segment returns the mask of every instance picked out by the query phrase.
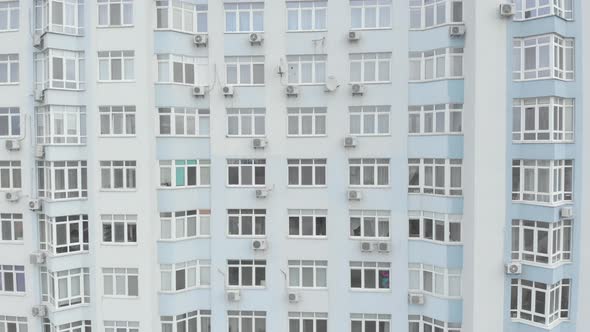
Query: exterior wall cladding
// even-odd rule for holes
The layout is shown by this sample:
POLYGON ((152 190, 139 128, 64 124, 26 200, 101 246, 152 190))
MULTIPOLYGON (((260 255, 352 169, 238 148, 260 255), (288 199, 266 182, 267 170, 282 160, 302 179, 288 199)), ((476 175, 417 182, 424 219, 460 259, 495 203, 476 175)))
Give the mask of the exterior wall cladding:
POLYGON ((588 60, 590 55, 590 4, 582 0, 514 0, 341 0, 0 0, 0 140, 0 228, 0 332, 142 332, 271 332, 487 332, 590 331, 590 267, 590 229, 583 221, 590 213, 587 195, 590 134, 585 96, 590 96, 588 60))

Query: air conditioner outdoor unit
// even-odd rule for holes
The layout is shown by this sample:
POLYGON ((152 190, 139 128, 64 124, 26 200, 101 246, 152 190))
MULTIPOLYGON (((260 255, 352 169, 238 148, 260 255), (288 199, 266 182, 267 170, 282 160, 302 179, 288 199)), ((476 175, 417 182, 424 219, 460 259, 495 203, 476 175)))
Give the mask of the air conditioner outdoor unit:
POLYGON ((377 245, 378 251, 381 252, 390 252, 390 243, 388 242, 379 242, 377 245))
POLYGON ((288 85, 285 89, 285 92, 288 97, 297 97, 299 94, 299 88, 296 86, 292 85, 288 85))
POLYGON ((36 145, 35 150, 35 158, 39 159, 43 159, 45 156, 45 146, 43 145, 36 145))
POLYGON ((300 301, 300 297, 299 293, 295 292, 289 292, 288 295, 288 299, 290 303, 296 303, 300 301))
POLYGON ((36 33, 33 36, 33 46, 38 49, 40 49, 40 50, 44 48, 44 42, 42 34, 36 33))
POLYGON ((457 25, 453 25, 449 26, 449 33, 450 37, 461 37, 465 35, 466 30, 464 25, 460 25, 456 24, 457 25))
POLYGON ((347 193, 348 200, 357 200, 355 201, 361 200, 362 196, 362 193, 358 190, 349 190, 347 193))
POLYGON ((263 251, 261 250, 266 250, 267 246, 266 240, 260 239, 255 239, 253 240, 252 241, 251 246, 253 250, 258 250, 263 251))
POLYGON ((241 297, 240 291, 238 290, 227 290, 226 292, 227 300, 233 302, 235 302, 240 301, 241 297))
POLYGON ((268 142, 266 139, 262 138, 254 138, 252 141, 252 147, 255 149, 263 149, 267 146, 268 142))
POLYGON ((573 216, 573 207, 569 206, 565 207, 562 207, 560 210, 560 217, 563 218, 572 218, 573 216))
POLYGON ((408 302, 409 304, 418 305, 423 305, 424 303, 424 296, 423 294, 415 293, 409 293, 408 296, 408 302))
POLYGON ((256 189, 255 195, 256 193, 256 198, 261 198, 259 199, 266 198, 269 194, 269 190, 267 189, 256 189))
POLYGON ((251 33, 249 36, 249 40, 251 45, 260 45, 264 39, 264 37, 262 33, 251 33))
POLYGON ((208 36, 204 34, 198 34, 193 37, 194 44, 198 47, 203 46, 207 46, 208 42, 208 36))
POLYGON ((18 140, 6 140, 5 142, 5 146, 7 150, 11 151, 15 151, 20 150, 21 146, 20 145, 20 141, 18 140))
POLYGON ((356 137, 350 136, 346 136, 344 140, 344 147, 349 148, 353 148, 357 146, 357 141, 356 137))
POLYGON ((47 316, 47 306, 43 305, 36 305, 34 306, 33 306, 31 311, 33 316, 36 317, 43 318, 47 316))
POLYGON ((41 89, 37 89, 34 91, 34 95, 35 101, 40 102, 44 102, 45 98, 45 90, 41 89))
POLYGON ((514 4, 510 3, 506 3, 504 4, 500 4, 499 7, 499 11, 501 16, 504 17, 510 17, 514 15, 516 9, 514 4))
POLYGON ((17 191, 10 191, 5 193, 5 197, 6 201, 11 202, 17 202, 20 198, 20 193, 17 191))
POLYGON ((522 273, 522 265, 519 263, 513 262, 505 265, 505 270, 506 274, 511 275, 517 275, 522 273))
POLYGON ((233 86, 225 85, 227 86, 223 86, 222 90, 225 97, 233 97, 234 93, 234 89, 233 86))
POLYGON ((192 90, 193 95, 197 97, 204 97, 206 93, 206 91, 205 87, 201 86, 194 86, 192 90))
POLYGON ((348 40, 351 41, 356 41, 360 40, 360 33, 357 31, 349 31, 348 34, 348 40))
POLYGON ((42 201, 38 199, 33 199, 29 201, 28 205, 30 210, 35 211, 41 211, 42 209, 42 201))
POLYGON ((361 242, 360 244, 360 248, 362 252, 369 252, 373 251, 373 243, 371 242, 361 242))
POLYGON ((30 257, 30 263, 36 265, 41 265, 46 263, 46 257, 47 257, 46 253, 42 251, 40 251, 30 254, 29 259, 30 257))
POLYGON ((352 84, 351 89, 352 95, 355 96, 362 96, 366 92, 366 88, 364 85, 360 84, 356 83, 358 84, 352 84))

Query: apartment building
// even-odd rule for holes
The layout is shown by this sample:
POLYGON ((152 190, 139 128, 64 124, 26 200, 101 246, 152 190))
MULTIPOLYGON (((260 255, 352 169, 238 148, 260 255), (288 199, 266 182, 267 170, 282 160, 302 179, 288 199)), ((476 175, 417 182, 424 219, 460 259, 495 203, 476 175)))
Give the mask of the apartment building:
POLYGON ((513 2, 451 0, 0 0, 0 140, 0 332, 219 332, 389 332, 586 331, 590 329, 590 288, 582 281, 590 278, 589 229, 581 220, 590 213, 586 196, 589 135, 584 96, 590 95, 587 64, 590 5, 581 0, 517 0, 513 2))

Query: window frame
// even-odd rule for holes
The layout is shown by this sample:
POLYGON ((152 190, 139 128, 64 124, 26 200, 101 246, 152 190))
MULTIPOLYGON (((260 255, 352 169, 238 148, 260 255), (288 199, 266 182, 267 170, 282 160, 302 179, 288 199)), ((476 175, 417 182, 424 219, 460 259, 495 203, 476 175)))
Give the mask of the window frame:
POLYGON ((87 162, 83 160, 63 161, 52 161, 38 160, 36 165, 37 171, 38 197, 53 201, 59 201, 87 199, 88 193, 88 188, 87 181, 88 177, 87 170, 87 162), (56 189, 56 175, 58 172, 63 173, 63 188, 56 189), (72 184, 70 182, 73 170, 75 173, 76 188, 71 188, 72 184))
POLYGON ((453 269, 435 266, 430 264, 414 263, 408 263, 409 284, 408 291, 416 292, 444 299, 461 299, 463 295, 462 274, 462 269, 453 269), (455 281, 457 288, 458 294, 451 294, 452 284, 451 279, 455 281), (426 274, 430 274, 430 282, 427 282, 426 274), (439 285, 442 289, 442 293, 437 291, 439 285), (419 277, 417 278, 412 278, 412 275, 419 277), (415 279, 414 283, 418 283, 418 285, 412 284, 415 279), (418 286, 418 288, 413 287, 418 286))
POLYGON ((0 160, 0 192, 12 191, 17 190, 21 190, 23 185, 22 180, 22 162, 19 160, 0 160), (8 180, 6 184, 6 180, 8 180))
POLYGON ((12 53, 10 54, 0 54, 0 67, 5 68, 6 72, 6 81, 0 81, 0 86, 5 86, 16 85, 20 84, 20 57, 18 53, 12 53))
POLYGON ((89 268, 80 268, 58 271, 50 271, 45 267, 41 267, 42 301, 49 304, 57 310, 87 305, 91 302, 90 291, 90 277, 89 268), (56 298, 60 293, 61 280, 65 282, 66 296, 62 298, 56 298), (73 293, 72 285, 75 278, 79 279, 75 283, 79 284, 79 288, 74 290, 77 294, 73 293))
POLYGON ((233 188, 249 188, 266 187, 266 169, 267 165, 266 163, 266 159, 257 158, 255 159, 231 158, 227 158, 226 161, 226 186, 233 188), (242 168, 250 167, 252 171, 248 173, 250 173, 252 182, 251 184, 242 184, 242 175, 243 171, 242 168), (238 173, 237 184, 230 183, 230 170, 233 168, 238 168, 238 173), (257 169, 258 171, 262 169, 264 177, 263 183, 257 183, 256 175, 257 169))
POLYGON ((2 135, 0 132, 0 139, 12 139, 21 137, 21 115, 19 107, 0 107, 0 121, 1 125, 6 125, 6 135, 2 135))
POLYGON ((100 28, 128 27, 134 26, 134 0, 97 0, 97 27, 100 28), (112 24, 112 13, 114 5, 119 5, 119 12, 120 24, 112 24), (101 24, 101 15, 106 13, 106 24, 101 24), (130 11, 130 17, 125 16, 126 11, 130 11), (103 8, 106 7, 106 12, 101 13, 101 8, 103 8), (126 22, 126 18, 129 18, 132 22, 126 22))
POLYGON ((208 159, 191 159, 187 160, 158 160, 158 164, 160 180, 158 187, 158 189, 176 189, 199 188, 206 188, 211 186, 211 161, 208 159), (194 169, 194 184, 189 184, 191 170, 194 169), (165 182, 167 175, 168 172, 169 174, 170 183, 165 182), (179 170, 182 175, 182 180, 179 176, 179 170), (181 179, 182 184, 178 184, 181 179))
POLYGON ((247 137, 266 137, 266 108, 226 108, 226 137, 234 138, 247 137), (262 118, 262 127, 263 133, 256 133, 256 128, 262 118), (250 126, 248 129, 250 133, 244 132, 245 126, 244 119, 248 119, 250 126), (231 133, 232 125, 233 121, 237 126, 237 133, 231 133))
POLYGON ((100 83, 112 83, 135 82, 135 50, 110 50, 108 51, 98 51, 97 64, 98 62, 97 81, 100 83), (114 78, 115 75, 113 70, 115 61, 119 61, 120 65, 120 79, 114 78), (106 68, 101 68, 101 64, 106 63, 106 68), (108 71, 105 73, 100 72, 104 69, 108 71), (104 73, 107 78, 101 78, 104 73), (128 73, 129 65, 131 69, 128 73))
POLYGON ((266 209, 227 209, 227 225, 226 236, 229 238, 266 238, 266 209), (244 233, 244 218, 250 217, 250 224, 251 234, 244 233), (237 233, 232 232, 232 218, 237 218, 237 233), (259 226, 260 217, 262 220, 262 233, 259 233, 258 224, 259 226))
POLYGON ((26 280, 25 265, 8 265, 4 264, 0 266, 0 277, 2 278, 2 282, 0 284, 0 295, 26 295, 26 280), (11 288, 7 290, 7 285, 11 284, 11 288), (8 276, 12 276, 9 278, 8 276))
POLYGON ((575 73, 576 69, 575 42, 575 38, 567 38, 554 33, 540 35, 514 38, 512 43, 513 63, 512 77, 514 82, 521 82, 550 79, 565 81, 574 81, 576 77, 575 73), (540 67, 541 58, 541 48, 548 50, 547 59, 547 67, 540 67), (527 63, 527 49, 534 49, 535 63, 533 64, 527 63), (555 65, 561 63, 563 67, 555 65), (531 69, 527 69, 530 65, 531 69))
POLYGON ((327 223, 328 211, 324 209, 288 209, 288 227, 289 229, 287 237, 293 239, 327 239, 327 223), (303 232, 304 228, 303 226, 304 218, 311 218, 312 228, 312 235, 304 235, 303 232), (295 217, 297 220, 298 235, 291 234, 292 221, 295 221, 295 217), (325 234, 318 234, 318 228, 319 218, 323 218, 324 222, 323 229, 325 234))
POLYGON ((247 33, 264 33, 264 8, 265 10, 264 2, 254 0, 249 2, 224 2, 224 33, 228 34, 247 33), (248 17, 248 26, 246 30, 242 30, 240 24, 240 14, 247 13, 248 17), (231 26, 228 25, 230 20, 228 16, 229 13, 234 13, 234 19, 232 19, 234 24, 235 30, 227 29, 231 26), (262 26, 256 28, 255 15, 261 15, 260 19, 262 26))
POLYGON ((286 59, 287 61, 287 81, 289 85, 307 86, 322 85, 326 84, 327 58, 327 54, 302 54, 300 55, 287 55, 286 59), (311 81, 307 82, 303 80, 305 76, 311 77, 311 81), (304 69, 309 69, 310 73, 306 75, 307 70, 304 69))
POLYGON ((511 259, 528 265, 550 267, 561 265, 572 261, 573 241, 573 219, 562 219, 556 222, 548 222, 518 219, 513 219, 511 225, 511 259), (539 247, 543 245, 546 241, 546 254, 539 247), (532 248, 526 243, 532 239, 532 248), (526 237, 528 233, 533 238, 527 239, 526 237), (545 237, 542 234, 546 232, 545 237))
POLYGON ((357 209, 351 209, 349 212, 349 239, 354 240, 359 240, 364 241, 368 240, 389 241, 391 238, 391 210, 379 210, 357 209), (366 235, 366 224, 371 217, 372 217, 375 236, 366 235), (355 218, 359 219, 359 229, 360 235, 354 235, 353 222, 355 218), (381 236, 382 232, 381 222, 384 221, 388 224, 386 225, 387 236, 381 236))
POLYGON ((202 138, 210 137, 210 109, 206 108, 180 107, 157 107, 157 137, 193 137, 202 138), (168 118, 168 133, 163 132, 162 128, 166 128, 164 118, 168 118), (180 133, 178 120, 182 119, 182 133, 180 133), (190 134, 189 131, 194 131, 194 134, 190 134))
POLYGON ((408 315, 409 331, 412 332, 428 331, 445 332, 461 332, 461 322, 454 323, 438 320, 427 316, 421 315, 408 315))
POLYGON ((133 191, 137 191, 137 173, 138 169, 136 160, 100 160, 99 163, 101 182, 100 191, 110 192, 133 191), (117 186, 117 176, 119 173, 121 177, 120 186, 117 186), (108 186, 105 186, 105 180, 108 180, 108 186), (109 176, 106 176, 107 172, 109 176))
POLYGON ((423 83, 444 80, 460 80, 464 79, 464 49, 459 47, 448 47, 422 51, 409 52, 409 61, 410 75, 408 81, 410 83, 423 83), (417 64, 419 68, 419 78, 416 78, 416 73, 412 72, 412 69, 416 69, 417 64), (456 66, 455 59, 460 59, 460 67, 456 66), (461 74, 459 75, 454 74, 459 67, 461 74), (432 75, 426 75, 430 71, 432 75))
POLYGON ((575 7, 572 0, 561 0, 550 2, 545 6, 541 6, 537 0, 533 7, 527 8, 527 2, 524 0, 511 0, 516 6, 516 12, 514 16, 514 21, 527 21, 550 16, 556 16, 566 21, 573 21, 574 19, 573 12, 575 7), (547 13, 539 15, 539 10, 546 7, 550 10, 547 13), (536 14, 531 14, 531 16, 527 17, 527 11, 536 12, 536 14))
POLYGON ((575 139, 575 101, 571 98, 552 97, 548 97, 526 98, 513 100, 512 135, 512 143, 573 143, 575 139), (547 115, 547 129, 541 129, 541 120, 542 114, 540 114, 543 109, 546 109, 547 115), (530 115, 529 110, 533 110, 533 129, 526 128, 531 124, 526 122, 530 115), (547 135, 547 138, 543 138, 542 135, 547 135), (532 139, 526 137, 530 137, 534 135, 532 139))
POLYGON ((287 168, 288 188, 322 188, 327 187, 327 158, 315 158, 293 159, 289 158, 287 161, 287 168), (304 168, 311 168, 311 184, 304 184, 303 178, 304 178, 304 168), (292 171, 296 171, 297 175, 297 183, 292 183, 292 171), (321 181, 322 168, 323 170, 323 177, 324 183, 318 182, 319 178, 321 181))
POLYGON ((29 331, 27 321, 27 317, 21 316, 14 316, 2 315, 0 318, 0 329, 3 331, 25 332, 29 331))
POLYGON ((412 0, 409 5, 410 31, 419 31, 431 29, 452 24, 459 24, 463 22, 463 7, 462 0, 437 0, 428 2, 424 0, 412 0), (412 26, 412 21, 415 12, 419 12, 420 19, 420 23, 418 27, 412 26), (455 17, 455 4, 460 3, 461 14, 459 17, 455 17), (427 25, 427 15, 430 11, 432 14, 432 25, 427 25), (444 14, 443 20, 439 20, 439 14, 444 14), (441 3, 443 7, 443 13, 440 12, 441 3))
POLYGON ((253 259, 227 259, 227 267, 226 288, 235 289, 266 289, 267 264, 267 260, 253 259), (247 271, 250 268, 252 285, 244 284, 244 275, 247 271), (231 284, 232 274, 232 270, 237 272, 237 284, 231 284), (261 277, 259 281, 260 285, 256 285, 258 277, 261 277), (260 276, 258 274, 259 273, 263 274, 260 276))
POLYGON ((375 292, 392 292, 391 279, 391 263, 389 262, 349 261, 349 289, 352 291, 375 292), (374 287, 367 287, 367 271, 374 271, 374 287), (356 271, 360 271, 360 287, 354 287, 353 282, 353 274, 356 271), (386 287, 381 287, 381 283, 384 279, 387 283, 386 287), (386 275, 382 275, 383 272, 386 275))
POLYGON ((365 106, 349 106, 348 119, 348 130, 350 135, 360 137, 374 137, 391 136, 391 105, 380 105, 372 106, 367 105, 365 106), (365 132, 367 128, 365 122, 369 122, 371 115, 374 118, 372 119, 374 132, 365 132), (384 120, 387 125, 387 132, 380 132, 381 127, 380 125, 384 120), (358 117, 358 132, 353 130, 354 124, 358 117), (381 119, 382 116, 386 116, 386 120, 381 119))
POLYGON ((391 162, 390 158, 350 158, 348 161, 348 186, 352 188, 387 188, 391 186, 391 173, 390 175, 391 168, 390 164, 391 162), (387 171, 385 174, 387 175, 386 184, 379 184, 380 175, 379 170, 385 167, 387 171), (373 184, 366 184, 365 174, 369 167, 371 168, 373 184), (352 169, 358 169, 358 184, 353 182, 353 177, 355 177, 355 171, 352 169))
POLYGON ((189 331, 189 326, 196 326, 198 329, 190 332, 211 332, 211 310, 195 310, 177 315, 160 316, 160 324, 162 331, 173 332, 184 332, 189 331), (196 323, 191 324, 191 320, 196 323))
POLYGON ((459 214, 453 214, 441 213, 419 210, 421 211, 408 211, 408 219, 409 223, 408 232, 408 241, 424 241, 434 243, 438 243, 446 245, 463 245, 462 223, 463 215, 459 214), (457 241, 452 240, 453 229, 453 225, 458 225, 459 240, 457 241), (419 232, 418 234, 412 233, 412 222, 418 223, 419 232), (429 222, 431 226, 427 226, 429 222), (442 240, 440 240, 442 232, 442 240), (426 231, 430 229, 428 233, 426 231), (440 228, 442 225, 442 230, 440 228))
POLYGON ((70 105, 59 105, 51 104, 35 107, 35 115, 36 143, 46 145, 86 145, 87 141, 87 126, 86 122, 87 118, 86 110, 86 106, 70 105), (73 129, 77 133, 72 133, 73 129), (61 129, 61 133, 57 132, 61 129))
POLYGON ((574 160, 570 159, 547 160, 515 159, 512 162, 512 202, 519 203, 554 206, 574 201, 574 160), (527 180, 527 173, 532 172, 533 187, 532 190, 527 190, 527 185, 531 185, 527 180), (538 191, 541 184, 547 188, 546 192, 538 191), (545 184, 540 182, 546 177, 547 183, 545 184))
POLYGON ((156 0, 155 30, 167 30, 190 34, 204 34, 208 33, 207 25, 208 21, 208 4, 196 4, 186 1, 180 1, 176 3, 168 0, 156 0), (190 14, 192 18, 192 29, 186 29, 188 24, 187 15, 190 14), (174 18, 177 13, 180 12, 180 29, 178 26, 174 18), (181 7, 174 6, 178 3, 182 4, 181 7), (165 15, 165 21, 159 17, 165 15), (204 20, 205 25, 200 24, 204 20), (163 26, 159 26, 161 22, 163 26), (189 7, 194 6, 193 9, 189 7), (204 27, 204 30, 200 29, 204 27))
POLYGON ((463 121, 464 105, 460 103, 449 103, 445 104, 425 105, 410 105, 408 108, 408 136, 426 136, 449 135, 463 135, 463 121), (454 124, 453 119, 458 116, 459 118, 459 131, 453 129, 454 124), (439 120, 442 116, 443 122, 443 128, 440 132, 439 120), (416 122, 418 126, 418 131, 415 131, 415 126, 416 122))
POLYGON ((74 91, 82 91, 86 89, 85 74, 85 55, 83 51, 73 51, 58 49, 48 49, 34 54, 35 74, 35 88, 38 90, 52 89, 74 91), (56 59, 62 68, 61 73, 54 69, 56 59), (68 69, 73 70, 73 78, 68 76, 68 69))
POLYGON ((160 212, 160 236, 158 241, 164 241, 169 242, 186 240, 190 239, 209 238, 211 237, 211 211, 208 209, 200 209, 196 210, 179 211, 169 212, 160 212), (189 222, 194 219, 195 235, 189 236, 189 222), (178 236, 179 232, 178 225, 180 221, 182 225, 182 232, 183 236, 178 236), (164 228, 169 227, 169 237, 164 237, 164 228), (204 228, 203 224, 208 225, 205 227, 208 231, 207 235, 203 233, 204 228))
POLYGON ((392 65, 391 61, 392 57, 392 52, 369 52, 365 53, 350 53, 349 56, 350 84, 390 84, 392 81, 392 65), (379 78, 381 66, 387 66, 387 78, 383 79, 379 78), (373 66, 374 71, 372 74, 375 79, 366 79, 366 75, 370 66, 373 66), (359 80, 353 79, 354 73, 353 67, 358 67, 359 75, 359 80))
POLYGON ((327 117, 328 113, 326 107, 287 107, 287 137, 291 138, 302 137, 300 138, 311 137, 323 137, 327 136, 327 117), (312 134, 304 134, 305 123, 303 119, 310 118, 311 130, 312 134), (291 121, 297 121, 297 133, 291 133, 291 126, 290 128, 291 121), (317 130, 322 128, 318 126, 318 120, 320 124, 322 117, 323 119, 323 134, 317 130))
POLYGON ((139 298, 139 268, 133 268, 109 267, 103 267, 101 270, 103 285, 103 297, 114 298, 139 298), (123 294, 117 294, 121 281, 123 284, 123 294), (132 280, 135 280, 137 290, 136 288, 134 293, 131 286, 132 280), (109 282, 110 278, 110 287, 111 293, 107 293, 107 285, 109 282))
POLYGON ((349 0, 350 11, 351 25, 350 30, 383 30, 392 28, 393 12, 392 0, 379 0, 375 1, 365 0, 349 0), (367 26, 367 9, 375 9, 375 26, 373 27, 367 26), (360 20, 361 18, 360 26, 354 26, 354 16, 353 12, 356 10, 360 10, 360 20), (382 19, 381 12, 385 10, 388 14, 388 22, 382 25, 381 20, 382 19), (373 2, 368 5, 367 2, 373 2))
POLYGON ((84 11, 84 0, 35 0, 34 7, 35 5, 35 32, 42 34, 46 32, 69 35, 79 36, 83 36, 85 32, 84 11), (53 15, 55 12, 55 3, 61 3, 62 9, 62 23, 53 23, 53 15), (75 14, 72 18, 68 16, 68 10, 67 6, 70 6, 70 12, 75 14), (69 20, 72 24, 66 24, 69 20))
POLYGON ((0 27, 0 32, 12 32, 19 31, 20 27, 20 0, 15 0, 13 1, 6 1, 6 7, 0 8, 0 12, 6 12, 6 28, 0 27), (16 21, 16 28, 14 25, 16 21))
POLYGON ((288 289, 307 290, 328 290, 328 260, 288 260, 288 289), (312 281, 313 285, 309 286, 304 285, 304 271, 311 271, 312 281), (323 277, 325 278, 322 286, 321 278, 321 271, 323 271, 323 277))
POLYGON ((211 270, 212 266, 210 260, 197 259, 188 261, 175 263, 171 264, 160 264, 160 285, 159 292, 171 294, 185 292, 194 289, 206 289, 211 287, 211 270), (183 275, 182 283, 184 284, 184 288, 178 288, 178 279, 179 273, 183 275), (194 276, 194 285, 189 285, 189 283, 194 276), (170 284, 165 287, 165 281, 169 281, 170 284), (165 273, 169 275, 169 278, 164 278, 165 273), (190 273, 194 273, 193 277, 190 273))
POLYGON ((23 213, 0 213, 0 244, 4 243, 8 243, 19 244, 24 243, 24 234, 23 213))
POLYGON ((62 256, 87 253, 90 251, 89 242, 89 236, 90 232, 89 225, 89 219, 87 214, 56 216, 49 216, 42 214, 39 217, 39 245, 40 249, 45 250, 53 256, 62 256), (65 243, 58 243, 60 236, 60 229, 65 237, 65 243), (71 240, 77 230, 78 241, 71 240))
POLYGON ((101 226, 101 245, 138 245, 137 233, 138 216, 135 214, 100 214, 101 226), (123 230, 122 237, 123 241, 117 241, 118 236, 117 235, 118 231, 123 230), (106 239, 107 229, 109 233, 109 240, 106 239))
POLYGON ((177 54, 165 53, 158 53, 156 56, 157 69, 158 76, 155 84, 169 84, 187 86, 205 86, 209 85, 208 77, 209 73, 209 65, 207 57, 199 56, 189 56, 177 54), (175 67, 178 63, 181 67, 181 71, 182 77, 175 77, 175 67), (192 65, 192 74, 190 69, 192 65), (192 83, 190 79, 188 79, 192 77, 192 83))
POLYGON ((463 159, 423 158, 408 158, 409 175, 408 184, 408 193, 413 194, 432 195, 436 196, 459 197, 463 195, 463 171, 462 167, 463 159), (462 186, 453 186, 452 184, 457 174, 453 175, 453 170, 459 169, 460 173, 459 179, 462 186), (442 185, 441 187, 437 175, 443 174, 442 185), (429 176, 432 183, 429 185, 425 183, 429 176), (415 180, 417 174, 418 185, 412 184, 415 180), (426 174, 427 170, 430 175, 426 174), (442 174, 440 172, 442 167, 442 174))
POLYGON ((571 306, 571 290, 572 284, 570 279, 563 279, 551 285, 545 283, 522 279, 511 279, 511 290, 510 317, 511 321, 546 328, 554 327, 563 321, 569 320, 569 310, 571 306), (523 309, 523 297, 525 292, 530 292, 530 310, 523 309), (542 302, 536 299, 537 295, 542 295, 543 314, 535 307, 542 302), (564 297, 567 302, 564 309, 564 297), (550 308, 552 303, 555 308, 550 308), (545 320, 543 322, 537 320, 545 320))
POLYGON ((265 55, 254 55, 252 56, 227 56, 224 58, 225 80, 226 85, 238 87, 260 87, 265 86, 265 55), (242 69, 247 68, 243 66, 247 66, 248 76, 247 78, 242 77, 242 69), (230 68, 234 68, 231 72, 235 71, 235 81, 230 79, 230 68), (255 73, 258 68, 258 77, 255 73), (257 77, 258 81, 254 82, 257 77))
POLYGON ((379 332, 391 332, 391 314, 382 314, 370 313, 372 314, 364 313, 350 313, 350 320, 351 332, 355 332, 359 331, 354 329, 355 322, 360 322, 360 326, 361 330, 366 330, 367 322, 374 322, 374 325, 379 332), (383 325, 383 329, 381 328, 383 325))
POLYGON ((326 0, 315 0, 311 1, 301 0, 288 0, 286 5, 287 19, 287 33, 300 32, 310 32, 327 31, 328 5, 326 0), (311 17, 310 20, 311 28, 307 29, 303 28, 303 12, 310 12, 311 17), (297 16, 296 29, 291 29, 291 19, 294 19, 289 15, 294 12, 297 16), (323 18, 319 15, 323 10, 323 18), (323 21, 323 28, 319 23, 323 21), (320 21, 317 20, 319 16, 320 21), (303 7, 307 5, 309 7, 303 7))
POLYGON ((99 111, 100 122, 99 135, 101 137, 134 137, 137 135, 136 124, 136 105, 101 105, 98 107, 99 111), (121 128, 121 133, 114 133, 117 128, 116 123, 118 119, 121 121, 120 130, 121 128))

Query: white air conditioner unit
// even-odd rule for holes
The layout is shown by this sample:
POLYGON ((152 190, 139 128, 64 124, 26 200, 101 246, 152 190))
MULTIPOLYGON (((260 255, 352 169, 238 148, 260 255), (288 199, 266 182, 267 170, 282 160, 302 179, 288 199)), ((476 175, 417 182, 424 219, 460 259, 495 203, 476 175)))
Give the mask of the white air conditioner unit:
POLYGON ((240 291, 238 290, 227 290, 226 293, 227 300, 232 302, 236 302, 240 301, 241 297, 240 291))
POLYGON ((460 24, 457 24, 449 26, 449 36, 452 37, 461 37, 465 35, 466 30, 464 25, 460 24))
POLYGON ((269 194, 269 190, 267 189, 256 189, 255 196, 256 194, 256 198, 262 199, 267 197, 269 194))
POLYGON ((16 191, 9 191, 5 193, 5 197, 6 201, 11 202, 17 202, 20 198, 20 192, 16 191))
POLYGON ((373 243, 371 242, 360 242, 360 250, 363 252, 369 252, 373 251, 373 243))
POLYGON ((408 296, 408 303, 414 305, 423 305, 424 303, 424 296, 423 294, 415 293, 409 293, 408 296))
POLYGON ((356 137, 350 136, 346 136, 344 140, 344 147, 347 148, 353 148, 357 146, 357 141, 356 137))
POLYGON ((42 209, 42 201, 38 199, 33 199, 29 201, 28 205, 30 210, 35 211, 41 211, 42 209))
POLYGON ((208 42, 208 36, 204 34, 198 34, 193 37, 194 44, 198 47, 203 46, 207 46, 208 42))
POLYGON ((509 275, 517 275, 522 273, 522 265, 519 263, 513 262, 505 265, 505 273, 509 275))
POLYGON ((266 250, 267 246, 266 240, 262 239, 254 239, 253 241, 252 239, 251 247, 253 250, 257 250, 261 251, 266 250))
POLYGON ((33 46, 38 49, 40 49, 40 50, 44 48, 44 42, 42 34, 36 33, 33 36, 33 46))
POLYGON ((288 85, 285 89, 285 92, 288 97, 297 97, 299 94, 299 88, 296 86, 292 85, 288 85))
POLYGON ((40 102, 44 102, 45 98, 45 90, 41 89, 37 89, 34 91, 34 95, 35 101, 40 102))
POLYGON ((356 83, 357 84, 352 84, 351 89, 352 95, 355 96, 362 96, 366 92, 366 88, 364 85, 356 83))
POLYGON ((46 253, 42 251, 40 251, 30 254, 29 258, 30 260, 30 264, 37 265, 41 265, 46 263, 47 254, 46 253))
POLYGON ((295 292, 289 292, 288 295, 288 299, 290 303, 296 303, 300 301, 300 297, 299 293, 295 292))
POLYGON ((264 37, 262 33, 258 33, 254 32, 249 35, 249 40, 251 45, 259 45, 263 43, 264 37))
POLYGON ((357 200, 355 201, 361 200, 362 196, 362 195, 361 191, 357 190, 348 190, 347 194, 348 200, 357 200))
POLYGON ((227 86, 223 86, 222 91, 225 97, 233 97, 234 93, 234 89, 233 86, 225 85, 227 86))
POLYGON ((206 90, 204 86, 194 86, 192 90, 192 94, 197 97, 204 97, 206 93, 206 90))
POLYGON ((360 33, 357 31, 349 31, 348 34, 348 40, 351 41, 356 41, 360 40, 360 33))
POLYGON ((45 146, 43 145, 36 145, 35 148, 35 158, 39 159, 43 159, 45 156, 45 146))
POLYGON ((573 216, 573 207, 569 206, 565 207, 562 207, 560 210, 560 217, 563 218, 572 218, 573 216))
POLYGON ((20 142, 19 140, 14 140, 10 139, 5 141, 5 146, 7 150, 11 151, 15 151, 20 150, 21 147, 20 142))
POLYGON ((35 305, 34 307, 33 305, 31 312, 34 317, 37 317, 42 318, 47 317, 47 306, 43 305, 35 305))
POLYGON ((390 252, 391 246, 389 242, 380 242, 377 244, 377 248, 379 252, 390 252))
POLYGON ((266 139, 262 138, 254 138, 252 141, 252 147, 255 149, 263 149, 268 145, 268 141, 266 139))
POLYGON ((499 7, 499 11, 501 16, 504 17, 510 17, 514 15, 515 13, 516 8, 514 4, 510 3, 506 3, 504 4, 500 4, 499 7))

